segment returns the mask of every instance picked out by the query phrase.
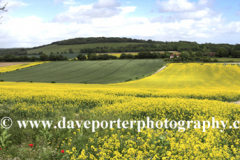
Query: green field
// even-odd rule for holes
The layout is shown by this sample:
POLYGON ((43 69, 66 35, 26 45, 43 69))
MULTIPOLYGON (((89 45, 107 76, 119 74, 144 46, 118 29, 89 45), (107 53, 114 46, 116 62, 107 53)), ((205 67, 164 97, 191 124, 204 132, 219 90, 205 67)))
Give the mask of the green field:
POLYGON ((211 58, 212 60, 216 59, 220 62, 240 62, 240 58, 211 58))
POLYGON ((140 78, 144 76, 149 75, 158 69, 163 65, 163 61, 158 59, 147 59, 145 60, 125 60, 89 61, 69 61, 53 62, 47 63, 40 65, 19 70, 1 74, 1 79, 5 81, 30 82, 30 81, 37 82, 50 82, 54 81, 57 83, 109 83, 124 82, 130 79, 134 80, 136 77, 140 78))
MULTIPOLYGON (((75 58, 80 54, 78 53, 69 53, 67 54, 53 54, 54 56, 58 55, 62 55, 64 58, 65 56, 69 59, 75 58)), ((25 55, 30 58, 33 57, 39 58, 41 56, 39 55, 25 55)), ((16 55, 19 56, 24 56, 22 55, 16 55)), ((84 55, 86 55, 85 53, 84 55)))
POLYGON ((104 46, 113 47, 124 47, 131 44, 133 45, 140 44, 142 43, 123 42, 121 43, 95 43, 89 44, 71 45, 56 45, 56 44, 43 47, 35 49, 30 50, 29 49, 27 53, 29 54, 42 52, 48 54, 52 53, 51 52, 55 53, 59 52, 59 53, 63 52, 67 51, 65 52, 69 53, 69 49, 72 49, 74 53, 80 53, 80 49, 87 48, 104 47, 104 46))

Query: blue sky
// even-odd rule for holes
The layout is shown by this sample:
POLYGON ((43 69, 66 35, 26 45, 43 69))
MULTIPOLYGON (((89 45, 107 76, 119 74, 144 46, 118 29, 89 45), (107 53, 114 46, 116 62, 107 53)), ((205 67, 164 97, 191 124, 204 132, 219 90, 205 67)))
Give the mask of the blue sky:
POLYGON ((239 43, 240 31, 240 1, 236 0, 227 1, 225 0, 146 0, 142 1, 132 0, 43 0, 39 1, 23 0, 1 0, 0 7, 8 2, 7 8, 8 12, 0 12, 0 16, 2 16, 0 28, 0 48, 19 47, 30 47, 48 44, 54 41, 79 37, 97 37, 101 36, 108 37, 125 37, 141 39, 150 39, 160 41, 178 41, 180 40, 195 41, 199 43, 227 43, 234 44, 239 43))

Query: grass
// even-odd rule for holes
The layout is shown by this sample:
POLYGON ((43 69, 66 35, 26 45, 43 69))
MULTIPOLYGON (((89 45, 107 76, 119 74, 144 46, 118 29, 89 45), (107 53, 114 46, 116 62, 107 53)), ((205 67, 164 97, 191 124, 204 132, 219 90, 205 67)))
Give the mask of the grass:
POLYGON ((138 44, 142 44, 140 43, 124 42, 126 43, 96 43, 88 44, 72 45, 56 45, 56 44, 43 47, 35 49, 29 50, 27 53, 29 54, 43 52, 43 53, 50 54, 51 52, 55 53, 59 52, 59 53, 63 52, 67 51, 65 52, 69 53, 69 49, 72 49, 74 53, 80 53, 80 49, 87 48, 104 47, 104 46, 113 47, 124 47, 131 44, 133 45, 138 44))
POLYGON ((132 80, 141 78, 145 75, 149 75, 158 69, 163 65, 163 61, 158 59, 147 59, 145 60, 115 60, 99 61, 101 60, 95 61, 71 61, 53 62, 40 65, 35 67, 27 68, 22 70, 11 72, 1 74, 1 78, 5 81, 30 82, 30 81, 35 82, 50 82, 54 81, 57 83, 109 83, 124 82, 127 80, 132 79, 132 80))
POLYGON ((240 58, 211 58, 212 60, 216 59, 220 62, 240 62, 240 58))
MULTIPOLYGON (((65 54, 52 54, 56 56, 57 55, 62 55, 64 58, 65 56, 69 59, 75 58, 80 54, 78 53, 69 53, 65 54)), ((25 55, 30 58, 33 57, 39 58, 41 56, 39 55, 25 55)), ((19 56, 24 56, 22 55, 16 55, 19 56)), ((86 55, 86 54, 85 53, 85 55, 86 55)))

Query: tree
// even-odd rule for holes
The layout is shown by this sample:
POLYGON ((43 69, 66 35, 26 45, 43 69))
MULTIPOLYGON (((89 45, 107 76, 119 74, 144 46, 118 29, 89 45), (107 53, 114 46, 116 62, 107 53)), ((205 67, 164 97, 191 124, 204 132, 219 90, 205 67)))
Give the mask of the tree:
POLYGON ((89 58, 89 60, 97 60, 98 58, 99 57, 95 54, 97 53, 92 53, 89 58))
POLYGON ((41 54, 39 58, 41 62, 42 61, 47 61, 49 59, 48 55, 47 55, 43 53, 44 54, 41 54))
POLYGON ((81 53, 77 56, 78 60, 86 60, 86 56, 81 53))
POLYGON ((202 52, 203 50, 203 55, 206 56, 210 55, 208 54, 211 53, 210 49, 207 49, 205 45, 203 49, 202 52))
POLYGON ((126 59, 127 57, 128 56, 124 53, 123 52, 120 56, 120 59, 126 59))
POLYGON ((203 56, 201 51, 197 51, 196 54, 197 57, 202 57, 203 56))
POLYGON ((221 57, 227 57, 229 53, 229 52, 226 48, 222 47, 220 47, 217 52, 218 56, 221 57))
MULTIPOLYGON (((8 3, 6 3, 1 9, 0 7, 0 11, 2 11, 7 12, 7 10, 5 9, 8 3)), ((2 15, 0 18, 1 19, 2 19, 2 15)))
POLYGON ((182 51, 179 57, 181 57, 182 61, 187 61, 189 59, 190 55, 191 54, 187 51, 183 51, 183 53, 182 51))
POLYGON ((165 51, 163 55, 163 58, 170 58, 170 57, 173 53, 166 51, 165 51))
POLYGON ((233 52, 232 56, 235 58, 240 58, 240 51, 238 50, 237 50, 233 52))

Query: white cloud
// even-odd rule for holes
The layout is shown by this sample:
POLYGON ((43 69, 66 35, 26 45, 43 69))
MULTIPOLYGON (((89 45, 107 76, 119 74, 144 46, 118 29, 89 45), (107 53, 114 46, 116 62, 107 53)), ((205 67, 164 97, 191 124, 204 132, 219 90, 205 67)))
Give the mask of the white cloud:
MULTIPOLYGON (((217 43, 222 39, 231 35, 240 35, 240 22, 233 22, 226 24, 221 15, 213 17, 208 17, 197 20, 191 19, 187 19, 171 22, 158 22, 152 23, 148 18, 142 17, 127 17, 124 15, 120 14, 112 17, 102 18, 95 18, 88 23, 80 23, 72 22, 68 24, 51 22, 44 22, 42 18, 36 16, 32 16, 24 18, 9 18, 1 25, 0 36, 0 41, 1 47, 31 47, 50 43, 54 41, 78 37, 95 37, 99 36, 112 37, 127 37, 143 39, 150 39, 164 41, 172 41, 187 40, 192 41, 205 42, 209 40, 213 43, 217 43), (219 38, 214 40, 214 37, 218 37, 219 38)), ((232 39, 232 43, 237 43, 238 39, 232 39)))
POLYGON ((93 7, 96 8, 106 8, 115 7, 119 7, 120 5, 120 3, 116 0, 100 0, 94 4, 93 7))
POLYGON ((157 2, 156 2, 161 13, 162 12, 179 12, 192 11, 196 10, 196 5, 193 3, 187 1, 189 0, 173 0, 163 1, 157 0, 157 2))
POLYGON ((167 0, 163 1, 157 0, 156 3, 158 8, 160 12, 191 12, 204 9, 205 8, 210 8, 214 2, 211 0, 200 0, 197 2, 189 2, 189 0, 167 0))
POLYGON ((74 5, 80 3, 75 1, 75 0, 54 0, 55 5, 56 4, 59 3, 63 3, 65 5, 74 5))
POLYGON ((136 11, 134 10, 137 8, 133 6, 119 7, 120 4, 117 1, 113 0, 99 0, 98 2, 93 4, 87 5, 72 6, 66 11, 59 14, 54 17, 53 21, 56 22, 71 22, 86 23, 90 23, 93 19, 100 18, 108 18, 116 16, 121 14, 125 14, 136 11))
POLYGON ((176 17, 182 19, 200 19, 208 17, 211 17, 214 13, 213 11, 208 8, 204 8, 206 9, 196 11, 194 12, 186 12, 177 14, 176 17))
POLYGON ((133 12, 137 9, 136 8, 135 6, 128 6, 124 7, 119 7, 117 8, 121 9, 121 14, 125 14, 133 12))
POLYGON ((240 22, 235 22, 227 23, 224 19, 222 14, 217 14, 206 5, 208 5, 207 1, 202 0, 194 4, 197 8, 195 12, 188 10, 171 14, 167 16, 163 14, 150 19, 145 17, 129 17, 128 14, 136 10, 136 6, 128 6, 110 7, 94 8, 93 5, 68 6, 68 11, 58 14, 52 22, 45 22, 42 18, 35 16, 31 16, 23 18, 16 18, 9 16, 4 17, 0 26, 0 48, 5 47, 32 47, 52 43, 50 42, 66 39, 80 37, 96 37, 100 36, 111 37, 126 37, 142 39, 150 39, 162 41, 176 41, 183 40, 196 41, 202 43, 207 41, 213 43, 237 43, 240 35, 240 22))
POLYGON ((208 4, 209 2, 209 0, 199 0, 198 5, 200 5, 204 6, 208 4))
POLYGON ((81 5, 75 7, 71 6, 68 11, 59 14, 52 20, 55 22, 72 22, 89 23, 92 19, 97 18, 103 18, 112 17, 121 13, 121 9, 117 8, 113 9, 114 8, 101 8, 95 9, 91 6, 93 5, 81 5))
POLYGON ((153 22, 165 21, 166 22, 174 21, 178 20, 191 19, 199 20, 203 18, 217 16, 215 15, 219 15, 218 13, 214 12, 211 8, 213 1, 211 0, 200 0, 197 2, 189 2, 189 0, 173 0, 161 1, 157 0, 156 2, 159 10, 161 14, 160 16, 151 18, 150 20, 153 22), (167 17, 164 13, 165 13, 168 12, 168 13, 167 17))
POLYGON ((73 0, 69 0, 62 2, 66 5, 73 5, 77 3, 73 0))

